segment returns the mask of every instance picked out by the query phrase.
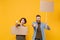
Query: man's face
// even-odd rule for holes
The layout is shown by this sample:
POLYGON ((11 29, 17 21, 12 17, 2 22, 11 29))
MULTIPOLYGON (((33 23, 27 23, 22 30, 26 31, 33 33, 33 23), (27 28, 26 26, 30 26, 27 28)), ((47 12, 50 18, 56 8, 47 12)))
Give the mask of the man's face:
POLYGON ((36 21, 39 22, 41 21, 41 17, 36 17, 36 21))

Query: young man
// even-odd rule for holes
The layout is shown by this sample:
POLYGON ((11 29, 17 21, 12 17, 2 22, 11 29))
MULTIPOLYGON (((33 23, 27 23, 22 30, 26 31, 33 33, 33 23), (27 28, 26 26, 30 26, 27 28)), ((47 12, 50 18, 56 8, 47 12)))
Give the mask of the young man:
POLYGON ((41 16, 40 15, 36 15, 36 22, 33 22, 32 25, 34 29, 34 31, 33 40, 45 40, 44 37, 44 28, 48 29, 49 30, 50 30, 49 26, 41 22, 41 16))

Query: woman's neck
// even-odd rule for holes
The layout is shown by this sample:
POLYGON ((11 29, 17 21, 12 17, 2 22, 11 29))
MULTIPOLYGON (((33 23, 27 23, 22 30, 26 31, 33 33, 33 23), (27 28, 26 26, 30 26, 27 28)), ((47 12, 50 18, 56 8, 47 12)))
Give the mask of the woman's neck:
POLYGON ((20 25, 20 26, 24 26, 21 22, 20 25))

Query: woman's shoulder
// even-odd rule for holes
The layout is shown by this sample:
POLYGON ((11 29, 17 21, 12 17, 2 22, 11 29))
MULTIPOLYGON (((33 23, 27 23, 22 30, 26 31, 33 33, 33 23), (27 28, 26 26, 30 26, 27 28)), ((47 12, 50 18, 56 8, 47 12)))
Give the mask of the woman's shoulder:
POLYGON ((24 27, 28 27, 26 26, 24 25, 24 27))

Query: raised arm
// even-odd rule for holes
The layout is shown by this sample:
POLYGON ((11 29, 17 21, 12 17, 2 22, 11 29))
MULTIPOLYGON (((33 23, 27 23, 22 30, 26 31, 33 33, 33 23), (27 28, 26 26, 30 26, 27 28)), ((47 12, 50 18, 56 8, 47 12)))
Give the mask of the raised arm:
POLYGON ((44 24, 44 28, 48 30, 50 30, 50 27, 46 24, 44 24))
POLYGON ((33 21, 32 26, 34 29, 35 31, 37 24, 36 26, 36 22, 34 22, 33 21))
POLYGON ((17 27, 21 25, 16 23, 15 26, 17 27))

